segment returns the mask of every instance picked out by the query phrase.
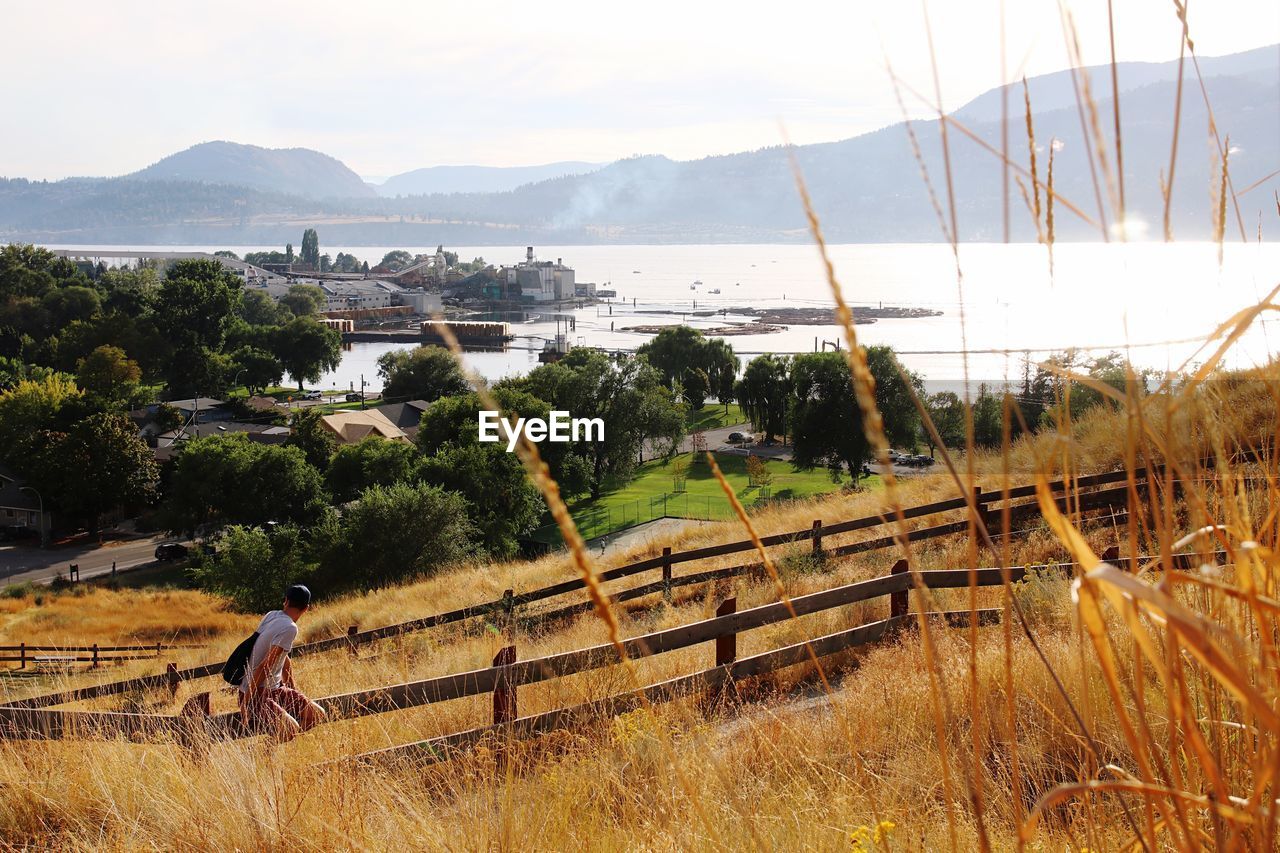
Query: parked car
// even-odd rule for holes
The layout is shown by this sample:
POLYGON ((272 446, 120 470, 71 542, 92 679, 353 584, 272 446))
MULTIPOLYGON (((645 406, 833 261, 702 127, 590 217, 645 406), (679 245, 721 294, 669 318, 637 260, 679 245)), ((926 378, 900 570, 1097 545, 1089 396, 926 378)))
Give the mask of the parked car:
POLYGON ((189 551, 188 547, 180 543, 161 543, 156 547, 154 555, 157 561, 169 561, 185 559, 189 555, 189 551))
POLYGON ((356 392, 346 393, 345 398, 346 402, 359 402, 363 399, 361 394, 356 392))
POLYGON ((747 443, 749 441, 749 437, 744 433, 735 431, 729 434, 728 439, 728 443, 737 444, 747 443))
POLYGON ((909 467, 924 468, 932 465, 936 462, 932 457, 925 455, 913 455, 909 456, 904 456, 899 458, 898 463, 909 467))
POLYGON ((0 529, 0 541, 15 541, 39 537, 39 533, 33 528, 22 525, 12 525, 0 529))
POLYGON ((887 454, 890 461, 894 462, 898 461, 903 458, 903 454, 896 450, 890 449, 887 454))
POLYGON ((319 390, 312 390, 304 393, 303 399, 308 400, 321 400, 323 396, 322 392, 319 390))

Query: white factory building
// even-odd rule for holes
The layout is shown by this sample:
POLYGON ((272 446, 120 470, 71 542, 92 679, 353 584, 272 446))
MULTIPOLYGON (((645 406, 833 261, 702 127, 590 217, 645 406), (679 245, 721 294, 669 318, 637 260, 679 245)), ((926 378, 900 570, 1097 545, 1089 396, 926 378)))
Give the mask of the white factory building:
POLYGON ((524 299, 539 302, 557 301, 573 299, 576 294, 574 269, 564 266, 560 257, 555 262, 535 260, 534 247, 527 247, 526 260, 511 267, 503 267, 509 291, 517 284, 524 299))

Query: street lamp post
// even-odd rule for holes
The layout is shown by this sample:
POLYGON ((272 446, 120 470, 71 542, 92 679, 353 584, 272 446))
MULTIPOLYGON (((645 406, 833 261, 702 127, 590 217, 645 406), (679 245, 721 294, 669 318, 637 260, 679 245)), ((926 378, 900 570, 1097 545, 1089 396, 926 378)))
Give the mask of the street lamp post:
POLYGON ((20 491, 29 491, 36 495, 38 500, 39 514, 39 520, 41 539, 41 548, 47 548, 48 534, 48 527, 43 508, 43 501, 41 493, 33 487, 24 485, 20 487, 20 491))

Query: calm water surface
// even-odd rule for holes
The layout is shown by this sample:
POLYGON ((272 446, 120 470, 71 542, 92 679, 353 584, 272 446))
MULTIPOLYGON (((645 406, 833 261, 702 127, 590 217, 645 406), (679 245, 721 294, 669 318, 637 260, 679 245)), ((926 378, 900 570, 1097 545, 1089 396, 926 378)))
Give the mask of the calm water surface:
MULTIPOLYGON (((932 318, 883 320, 856 328, 862 344, 892 344, 908 366, 932 380, 957 381, 967 374, 961 350, 969 350, 968 375, 975 381, 1019 380, 1026 350, 1033 359, 1069 347, 1129 348, 1133 361, 1159 369, 1176 367, 1195 353, 1198 343, 1238 309, 1257 303, 1280 281, 1280 245, 1228 245, 1221 269, 1214 244, 1137 244, 1061 244, 1055 247, 1053 277, 1043 245, 968 244, 959 248, 960 281, 955 257, 947 245, 836 245, 830 249, 847 300, 854 304, 928 307, 944 313, 932 318)), ((561 258, 576 269, 577 279, 617 290, 616 303, 572 311, 577 328, 569 334, 573 343, 632 350, 651 336, 623 330, 628 326, 685 322, 704 329, 744 320, 734 308, 831 306, 833 302, 816 250, 810 245, 678 245, 674 246, 536 246, 539 259, 561 258), (701 319, 670 313, 695 311, 724 309, 728 315, 701 319)), ((536 353, 556 330, 554 317, 547 315, 513 325, 514 346, 506 352, 469 353, 466 358, 481 374, 492 379, 526 372, 537 365, 536 353)), ((739 354, 813 351, 815 339, 834 341, 842 335, 835 326, 793 326, 780 333, 728 337, 739 354)), ((358 387, 361 372, 372 388, 381 387, 375 360, 396 344, 357 344, 345 353, 341 367, 321 381, 322 387, 358 387)), ((1277 348, 1268 339, 1280 333, 1273 321, 1259 325, 1241 341, 1231 363, 1237 366, 1266 361, 1277 348)), ((525 247, 455 247, 461 258, 481 256, 498 265, 523 260, 525 247)), ((375 264, 392 248, 429 253, 434 247, 327 247, 322 252, 346 251, 375 264)), ((256 251, 267 247, 173 246, 155 249, 256 251)))

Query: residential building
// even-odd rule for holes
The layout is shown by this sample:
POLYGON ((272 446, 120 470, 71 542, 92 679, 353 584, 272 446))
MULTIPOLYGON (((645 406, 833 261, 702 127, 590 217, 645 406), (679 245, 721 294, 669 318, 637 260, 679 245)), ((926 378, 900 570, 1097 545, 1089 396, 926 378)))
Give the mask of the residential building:
POLYGON ((371 435, 376 435, 389 440, 408 442, 409 439, 405 432, 380 411, 371 409, 362 411, 355 410, 337 412, 321 416, 321 423, 334 434, 339 444, 354 444, 371 435))
POLYGON ((413 400, 408 402, 385 404, 371 410, 380 413, 401 430, 410 440, 414 439, 417 433, 422 415, 430 405, 426 400, 413 400))
POLYGON ((27 528, 45 537, 54 527, 55 523, 52 511, 43 508, 41 497, 25 486, 23 480, 5 466, 0 465, 0 531, 12 528, 27 528))

